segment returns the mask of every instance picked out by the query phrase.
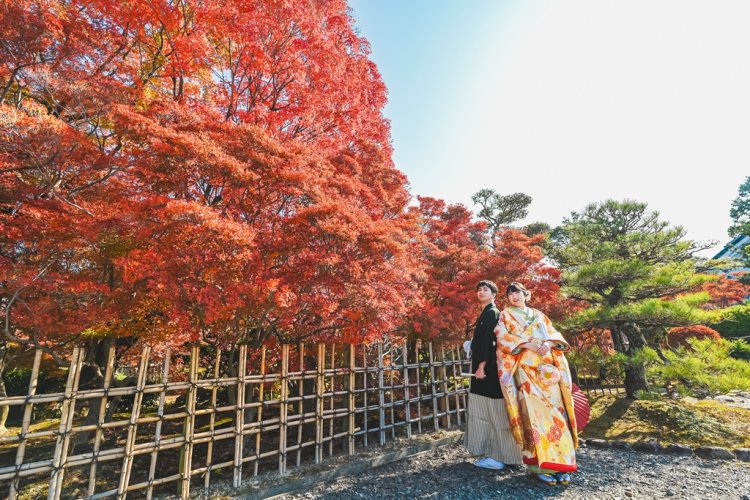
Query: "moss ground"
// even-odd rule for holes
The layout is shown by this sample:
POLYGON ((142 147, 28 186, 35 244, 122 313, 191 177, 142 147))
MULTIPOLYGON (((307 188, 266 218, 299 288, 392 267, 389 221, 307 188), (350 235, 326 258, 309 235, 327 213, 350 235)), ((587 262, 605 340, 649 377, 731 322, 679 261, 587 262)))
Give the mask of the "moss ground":
POLYGON ((602 396, 592 401, 591 421, 584 431, 581 437, 633 442, 644 441, 656 441, 663 445, 677 443, 693 446, 719 446, 731 448, 750 448, 750 411, 742 408, 730 407, 714 401, 699 401, 695 403, 672 399, 652 400, 634 400, 613 396, 602 396))

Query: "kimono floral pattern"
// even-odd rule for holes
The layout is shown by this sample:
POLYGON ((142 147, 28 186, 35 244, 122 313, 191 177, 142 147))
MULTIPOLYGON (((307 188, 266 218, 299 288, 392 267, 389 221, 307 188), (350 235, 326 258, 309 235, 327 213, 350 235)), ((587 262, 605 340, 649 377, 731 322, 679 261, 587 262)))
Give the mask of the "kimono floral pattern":
POLYGON ((543 313, 534 309, 526 316, 512 307, 502 311, 495 332, 497 339, 497 354, 500 382, 509 416, 509 421, 514 438, 522 449, 524 463, 545 469, 563 472, 577 471, 575 450, 579 444, 576 429, 575 414, 573 410, 572 382, 568 363, 563 353, 569 349, 568 344, 543 313), (552 350, 544 356, 519 346, 525 343, 541 344, 547 340, 552 350))

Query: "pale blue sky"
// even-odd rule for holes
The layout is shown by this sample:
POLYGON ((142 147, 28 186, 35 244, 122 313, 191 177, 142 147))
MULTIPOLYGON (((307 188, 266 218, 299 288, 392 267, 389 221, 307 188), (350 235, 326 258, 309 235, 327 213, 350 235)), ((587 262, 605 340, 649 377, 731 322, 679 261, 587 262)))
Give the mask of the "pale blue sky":
POLYGON ((672 223, 683 225, 693 240, 721 240, 715 251, 727 240, 729 206, 741 182, 750 174, 750 13, 750 1, 650 0, 489 1, 485 0, 349 0, 359 31, 372 45, 372 55, 390 92, 386 115, 391 120, 395 164, 409 177, 412 194, 433 196, 471 207, 470 194, 487 186, 505 194, 521 191, 534 197, 528 220, 558 224, 563 217, 595 200, 631 198, 646 202, 672 223))

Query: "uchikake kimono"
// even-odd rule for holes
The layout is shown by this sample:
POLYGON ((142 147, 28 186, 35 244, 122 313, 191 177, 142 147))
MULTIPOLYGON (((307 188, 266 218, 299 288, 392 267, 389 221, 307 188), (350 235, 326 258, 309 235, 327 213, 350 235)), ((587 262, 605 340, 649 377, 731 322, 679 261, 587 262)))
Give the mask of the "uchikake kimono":
POLYGON ((572 382, 568 363, 563 353, 570 349, 568 344, 543 313, 530 307, 525 310, 513 307, 502 311, 495 332, 497 339, 497 356, 500 384, 505 400, 513 436, 523 451, 523 463, 541 470, 564 472, 572 472, 577 470, 575 450, 578 444, 572 394, 572 382), (550 352, 543 356, 519 346, 525 343, 539 344, 549 340, 550 352))

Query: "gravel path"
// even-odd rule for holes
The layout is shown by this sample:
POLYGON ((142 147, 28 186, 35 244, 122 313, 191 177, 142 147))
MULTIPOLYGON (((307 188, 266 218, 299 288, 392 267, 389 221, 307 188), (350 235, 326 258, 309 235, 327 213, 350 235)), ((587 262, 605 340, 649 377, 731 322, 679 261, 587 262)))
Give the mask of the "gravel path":
POLYGON ((291 500, 313 499, 396 498, 474 499, 482 498, 505 499, 541 499, 551 497, 563 499, 621 499, 634 498, 641 499, 660 498, 733 499, 750 500, 750 464, 736 461, 711 461, 693 457, 678 457, 648 454, 616 449, 581 448, 578 453, 580 471, 574 475, 572 484, 567 487, 551 487, 536 482, 520 467, 508 468, 502 471, 480 470, 471 464, 471 457, 460 444, 453 444, 374 469, 360 475, 343 477, 329 483, 322 483, 305 492, 280 497, 291 500))

